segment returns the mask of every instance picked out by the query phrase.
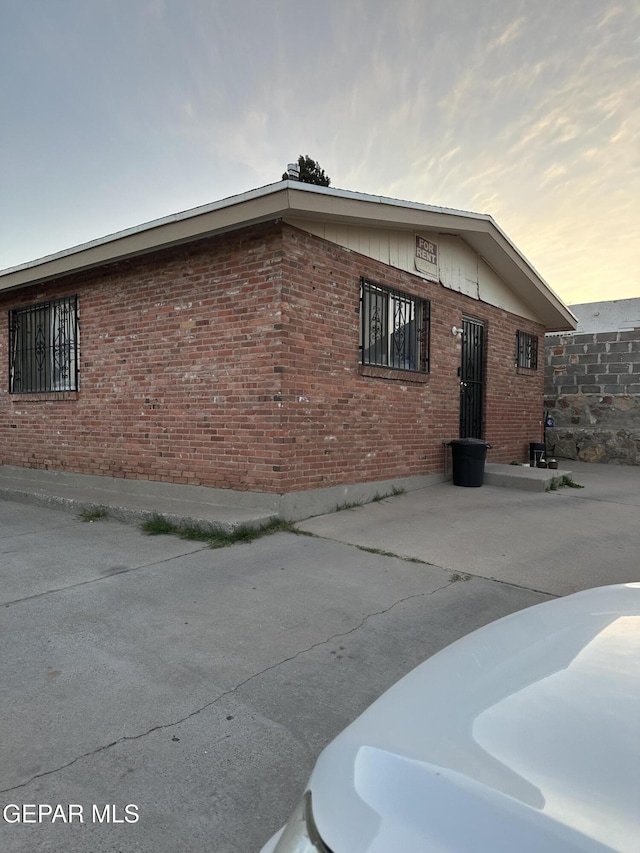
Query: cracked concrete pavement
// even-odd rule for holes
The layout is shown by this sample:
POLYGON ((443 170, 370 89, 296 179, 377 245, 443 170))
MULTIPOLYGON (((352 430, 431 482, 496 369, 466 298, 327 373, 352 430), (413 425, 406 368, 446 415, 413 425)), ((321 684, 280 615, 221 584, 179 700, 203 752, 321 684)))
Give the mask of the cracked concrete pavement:
POLYGON ((599 465, 571 461, 574 480, 584 488, 561 488, 552 492, 527 492, 486 485, 481 489, 454 488, 449 482, 350 511, 310 519, 297 525, 304 531, 356 545, 381 549, 410 558, 425 559, 444 568, 562 596, 589 587, 640 580, 640 466, 599 465))
MULTIPOLYGON (((340 539, 355 539, 354 526, 369 524, 369 544, 389 550, 407 543, 407 496, 308 522, 304 526, 323 525, 322 538, 282 533, 217 551, 172 537, 146 537, 134 528, 110 520, 87 524, 62 511, 0 502, 0 804, 81 804, 85 822, 10 823, 0 818, 0 849, 12 853, 54 851, 69 853, 183 853, 249 853, 256 850, 291 812, 320 749, 389 685, 438 649, 482 624, 555 595, 542 566, 520 583, 467 575, 463 559, 436 561, 442 541, 424 536, 429 526, 412 517, 422 536, 417 562, 368 551, 340 539), (94 822, 91 806, 114 805, 117 823, 94 822), (138 822, 124 823, 124 806, 136 805, 138 822)), ((453 500, 493 502, 495 519, 501 518, 501 506, 514 505, 506 490, 453 490, 453 500)), ((624 490, 614 497, 638 513, 624 490)), ((593 500, 611 501, 614 494, 600 491, 593 500)), ((636 534, 632 531, 619 541, 625 550, 636 534)), ((475 552, 495 545, 490 536, 475 552)))

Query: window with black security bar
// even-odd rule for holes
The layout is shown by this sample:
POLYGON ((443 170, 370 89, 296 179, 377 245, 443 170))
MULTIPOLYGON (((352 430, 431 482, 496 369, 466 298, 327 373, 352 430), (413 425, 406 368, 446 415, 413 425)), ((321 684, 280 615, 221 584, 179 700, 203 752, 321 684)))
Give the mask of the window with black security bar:
POLYGON ((360 313, 361 320, 360 341, 361 364, 420 372, 429 372, 429 332, 430 302, 383 286, 363 278, 361 282, 360 313))
POLYGON ((538 368, 538 336, 527 333, 521 331, 517 331, 516 338, 516 363, 517 367, 526 368, 534 370, 538 368))
POLYGON ((77 297, 73 296, 10 311, 9 318, 9 393, 30 393, 72 391, 78 390, 78 310, 77 297))

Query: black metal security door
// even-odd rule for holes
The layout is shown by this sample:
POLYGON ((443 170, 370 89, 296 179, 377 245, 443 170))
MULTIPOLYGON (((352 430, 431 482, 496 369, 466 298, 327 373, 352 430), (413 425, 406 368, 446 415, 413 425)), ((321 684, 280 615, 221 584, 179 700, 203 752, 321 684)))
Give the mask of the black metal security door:
POLYGON ((482 438, 483 414, 483 397, 484 331, 483 323, 463 317, 462 352, 460 375, 460 438, 482 438))

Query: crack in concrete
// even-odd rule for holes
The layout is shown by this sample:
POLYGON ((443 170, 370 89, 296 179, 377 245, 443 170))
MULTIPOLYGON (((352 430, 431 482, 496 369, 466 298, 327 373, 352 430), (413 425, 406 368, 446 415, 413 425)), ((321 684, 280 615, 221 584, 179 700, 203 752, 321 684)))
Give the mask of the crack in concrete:
MULTIPOLYGON (((469 574, 472 578, 476 578, 480 580, 484 580, 503 585, 545 596, 555 599, 563 597, 564 594, 560 593, 554 593, 547 590, 539 589, 494 577, 477 574, 469 572, 465 572, 465 574, 469 574)), ((453 569, 449 571, 457 571, 453 569)))
MULTIPOLYGON (((398 559, 403 561, 438 569, 444 572, 455 574, 461 573, 480 580, 486 580, 508 586, 555 598, 562 597, 562 594, 549 592, 549 591, 535 588, 514 582, 466 570, 462 571, 458 566, 449 567, 434 563, 418 558, 399 554, 332 538, 328 536, 305 531, 295 531, 308 536, 342 544, 352 547, 367 553, 398 559)), ((461 578, 455 578, 453 583, 461 578)))
POLYGON ((394 558, 406 562, 424 565, 446 571, 451 571, 436 564, 419 558, 400 554, 373 547, 366 546, 356 543, 334 538, 326 535, 304 530, 295 527, 292 532, 297 535, 306 536, 311 538, 315 538, 355 548, 364 552, 379 556, 394 558))
POLYGON ((0 541, 8 541, 12 539, 38 534, 44 532, 46 533, 57 530, 63 530, 73 525, 74 521, 69 521, 69 522, 44 528, 39 528, 19 533, 10 533, 6 535, 0 535, 0 541))
POLYGON ((91 750, 79 756, 56 768, 36 774, 24 782, 6 789, 0 789, 0 794, 7 794, 25 788, 35 781, 60 772, 72 766, 82 760, 99 754, 124 742, 140 740, 155 732, 165 730, 181 724, 193 718, 222 700, 238 691, 248 683, 264 674, 296 659, 305 654, 331 642, 336 639, 348 636, 362 628, 367 621, 377 616, 384 615, 400 604, 417 598, 428 597, 451 586, 455 581, 450 580, 445 584, 428 592, 415 593, 394 602, 386 608, 366 614, 358 624, 346 631, 338 632, 299 651, 292 655, 266 667, 242 680, 234 687, 225 691, 215 698, 180 718, 171 722, 156 725, 144 732, 134 735, 126 735, 114 741, 91 750))
POLYGON ((191 549, 181 554, 176 554, 160 560, 155 560, 149 563, 113 571, 106 575, 96 577, 65 586, 52 589, 21 598, 5 602, 1 602, 0 606, 7 607, 61 592, 96 583, 102 582, 126 573, 161 565, 175 559, 179 559, 205 550, 209 550, 209 546, 206 544, 201 547, 191 549))
POLYGON ((575 499, 588 502, 604 503, 617 506, 622 506, 636 509, 640 507, 640 504, 632 503, 605 498, 600 498, 588 495, 576 494, 565 494, 560 496, 566 499, 575 499))

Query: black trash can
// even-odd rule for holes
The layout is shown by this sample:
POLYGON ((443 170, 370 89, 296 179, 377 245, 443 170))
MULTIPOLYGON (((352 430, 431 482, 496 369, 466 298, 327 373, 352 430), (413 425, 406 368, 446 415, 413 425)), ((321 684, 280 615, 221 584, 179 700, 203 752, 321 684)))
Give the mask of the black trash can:
POLYGON ((484 471, 487 450, 491 448, 490 444, 484 440, 473 438, 462 438, 451 441, 453 469, 453 484, 458 486, 471 487, 479 487, 483 485, 484 471))

